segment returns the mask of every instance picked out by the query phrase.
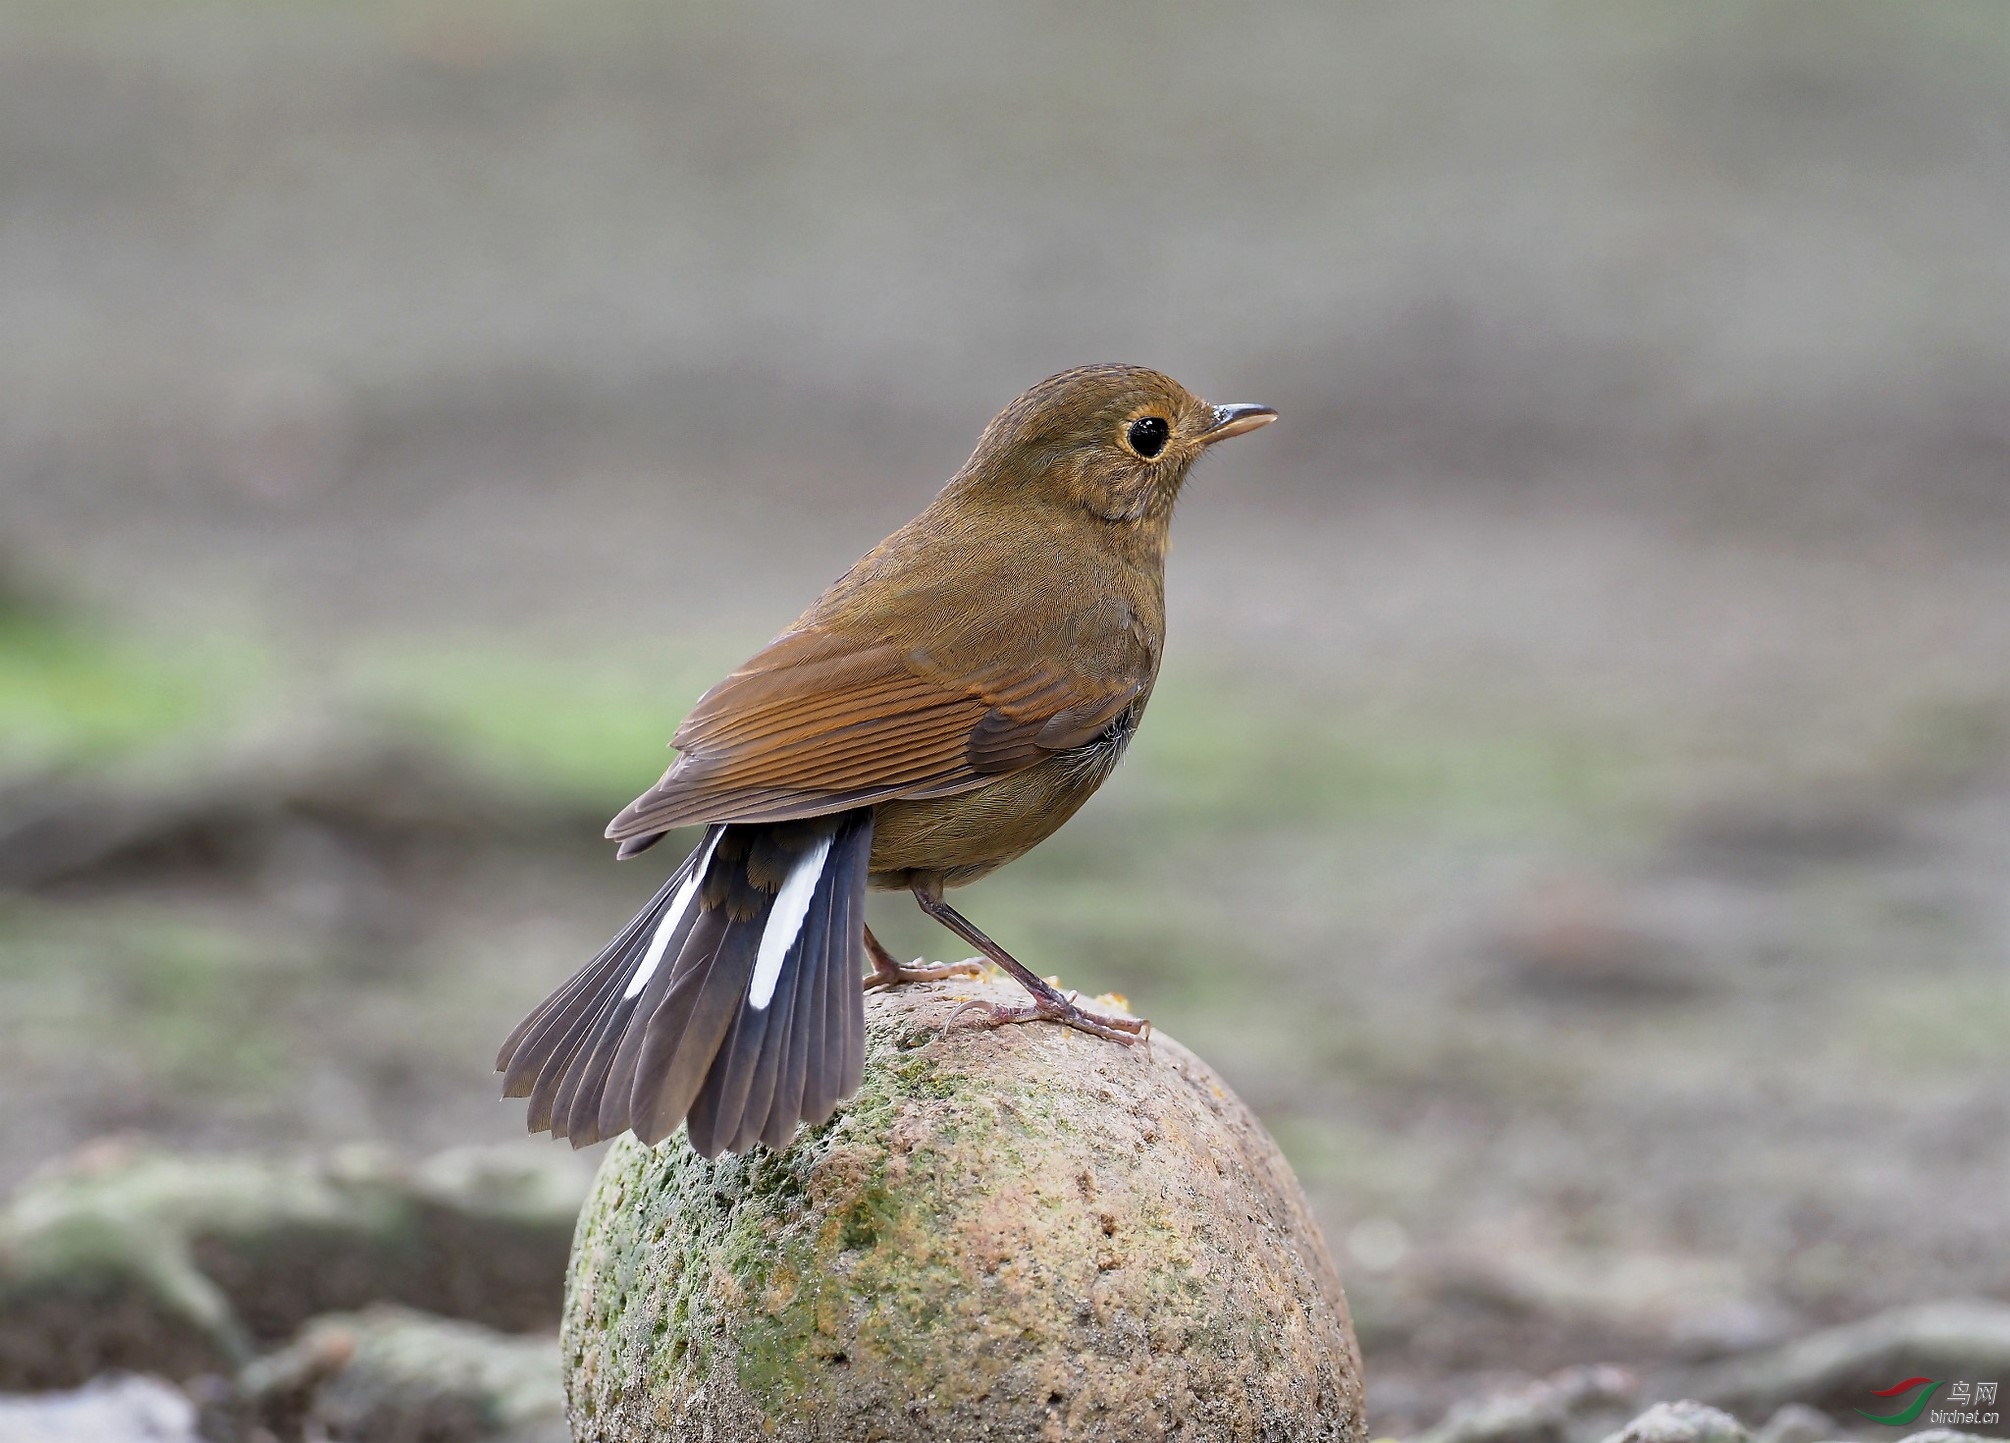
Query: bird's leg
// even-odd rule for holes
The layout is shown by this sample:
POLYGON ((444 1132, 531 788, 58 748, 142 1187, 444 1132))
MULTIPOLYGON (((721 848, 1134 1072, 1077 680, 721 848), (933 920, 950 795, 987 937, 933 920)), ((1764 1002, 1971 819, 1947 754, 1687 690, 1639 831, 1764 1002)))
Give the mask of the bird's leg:
POLYGON ((1017 1008, 974 1002, 965 1005, 968 1010, 982 1010, 985 1016, 982 1026, 998 1026, 1042 1020, 1052 1021, 1129 1046, 1140 1034, 1149 1035, 1148 1021, 1091 1012, 1078 1006, 1074 999, 1032 972, 943 900, 939 880, 916 881, 911 889, 923 911, 980 951, 1032 994, 1031 1005, 1017 1008))
POLYGON ((865 991, 909 983, 936 980, 959 976, 978 977, 983 973, 976 959, 950 963, 926 964, 917 959, 913 964, 901 964, 892 957, 867 927, 864 931, 865 947, 875 970, 864 982, 865 991))

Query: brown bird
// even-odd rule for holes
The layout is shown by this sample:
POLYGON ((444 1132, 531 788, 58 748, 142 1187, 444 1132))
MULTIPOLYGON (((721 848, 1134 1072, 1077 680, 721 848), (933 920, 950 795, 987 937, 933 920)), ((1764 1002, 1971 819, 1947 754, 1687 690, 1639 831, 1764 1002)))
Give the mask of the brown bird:
POLYGON ((974 881, 1023 854, 1063 825, 1112 771, 1137 727, 1157 678, 1164 636, 1163 567, 1173 506, 1192 464, 1211 445, 1274 420, 1267 406, 1207 404, 1158 371, 1104 364, 1054 375, 1018 397, 986 427, 972 456, 925 510, 861 559, 775 640, 703 697, 672 738, 678 761, 607 827, 626 859, 677 827, 705 823, 704 837, 627 929, 517 1027, 497 1058, 506 1096, 529 1096, 528 1125, 583 1145, 629 1130, 653 1144, 684 1122, 698 1153, 787 1145, 799 1122, 820 1123, 861 1084, 864 1055, 864 989, 972 972, 970 964, 900 966, 864 926, 866 888, 907 888, 926 912, 1015 978, 1032 996, 1026 1007, 984 1007, 987 1025, 1048 1020, 1127 1044, 1145 1024, 1085 1010, 1014 958, 943 900, 945 889, 974 881))

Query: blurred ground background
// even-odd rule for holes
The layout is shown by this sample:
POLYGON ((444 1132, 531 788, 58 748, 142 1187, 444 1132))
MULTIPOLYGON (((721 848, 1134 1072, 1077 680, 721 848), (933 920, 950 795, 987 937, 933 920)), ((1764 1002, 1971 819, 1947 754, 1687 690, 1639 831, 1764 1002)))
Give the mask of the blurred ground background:
MULTIPOLYGON (((656 886, 657 859, 616 868, 597 828, 664 765, 663 740, 696 695, 935 490, 993 411, 1034 379, 1088 359, 1157 364, 1213 399, 1268 401, 1285 421, 1208 462, 1182 505, 1166 676, 1126 767, 1068 831, 966 899, 983 926, 1079 987, 1115 990, 1220 1065, 1277 1130, 1318 1205, 1361 1318, 1378 1430, 1408 1430, 1481 1382, 1591 1359, 1718 1355, 1904 1301, 2010 1291, 2010 281, 2010 13, 1997 4, 930 6, 10 3, 0 9, 0 881, 0 1188, 105 1132, 259 1149, 375 1138, 410 1153, 518 1132, 486 1069, 499 1038, 656 886)), ((880 898, 888 940, 939 956, 949 939, 880 898)))

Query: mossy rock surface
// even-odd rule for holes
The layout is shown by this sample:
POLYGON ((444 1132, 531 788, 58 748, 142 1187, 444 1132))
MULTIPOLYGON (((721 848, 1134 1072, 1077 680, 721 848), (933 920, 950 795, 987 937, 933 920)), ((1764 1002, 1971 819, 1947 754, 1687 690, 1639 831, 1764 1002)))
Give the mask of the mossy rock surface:
POLYGON ((801 1135, 787 1152, 701 1160, 679 1135, 652 1149, 626 1136, 606 1156, 576 1238, 562 1338, 572 1428, 579 1443, 665 1438, 829 1440, 1009 1438, 1351 1440, 1365 1437, 1360 1361, 1340 1283, 1297 1183, 1269 1135, 1211 1069, 1166 1036, 1130 1049, 1049 1025, 939 1030, 962 1000, 1019 1000, 1003 982, 909 987, 868 998, 868 1059, 863 1090, 830 1123, 801 1135))

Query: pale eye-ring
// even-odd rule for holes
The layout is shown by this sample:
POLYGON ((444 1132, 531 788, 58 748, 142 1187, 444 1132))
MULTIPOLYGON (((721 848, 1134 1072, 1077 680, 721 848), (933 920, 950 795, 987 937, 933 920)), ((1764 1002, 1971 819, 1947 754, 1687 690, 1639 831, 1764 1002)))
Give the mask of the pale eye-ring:
POLYGON ((1170 435, 1169 423, 1159 416, 1145 416, 1133 421, 1129 426, 1126 433, 1128 444, 1135 453, 1146 460, 1154 459, 1164 450, 1170 435))

